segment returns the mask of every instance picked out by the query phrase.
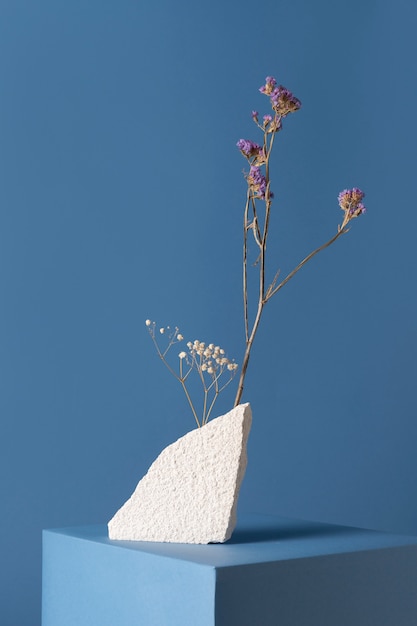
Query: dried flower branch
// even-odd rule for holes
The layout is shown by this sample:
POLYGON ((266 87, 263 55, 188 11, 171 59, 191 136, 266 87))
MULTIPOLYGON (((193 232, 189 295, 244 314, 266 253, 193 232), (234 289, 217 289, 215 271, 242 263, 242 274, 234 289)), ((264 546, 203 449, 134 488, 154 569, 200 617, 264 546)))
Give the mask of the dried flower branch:
POLYGON ((297 265, 282 281, 277 284, 280 273, 279 269, 270 284, 266 287, 266 253, 270 216, 273 194, 270 189, 270 175, 269 166, 275 135, 282 130, 282 121, 287 115, 300 109, 301 103, 290 91, 281 85, 277 86, 275 78, 268 76, 259 91, 263 94, 269 96, 273 114, 263 116, 263 123, 259 124, 259 115, 257 111, 252 111, 252 118, 263 134, 263 142, 262 146, 249 140, 241 139, 237 142, 237 146, 249 163, 249 172, 246 177, 248 187, 243 222, 243 297, 244 307, 245 349, 234 407, 240 403, 244 387, 244 383, 252 347, 259 325, 265 304, 309 261, 318 253, 331 245, 342 235, 348 232, 347 226, 352 219, 367 211, 362 203, 364 193, 358 188, 342 191, 338 198, 340 207, 344 212, 344 218, 335 235, 326 242, 314 250, 297 265), (258 296, 256 312, 253 322, 249 321, 248 303, 249 299, 248 288, 248 238, 251 232, 258 250, 258 256, 255 264, 258 269, 258 296))
POLYGON ((205 425, 208 421, 215 403, 220 393, 228 386, 235 376, 238 366, 234 361, 226 357, 225 350, 211 343, 207 344, 198 340, 186 343, 187 351, 183 350, 178 355, 178 372, 168 363, 167 354, 173 346, 184 340, 183 336, 176 326, 173 330, 168 327, 159 329, 159 334, 168 336, 164 351, 161 349, 156 337, 156 323, 147 319, 145 323, 160 358, 171 373, 180 383, 183 389, 198 427, 205 425), (203 404, 200 419, 186 383, 192 371, 196 372, 203 388, 203 404))
MULTIPOLYGON (((254 122, 263 135, 262 145, 246 139, 240 139, 237 143, 237 147, 248 162, 249 170, 245 175, 247 186, 246 201, 243 214, 243 291, 245 350, 234 406, 240 404, 252 347, 266 303, 307 263, 317 254, 328 247, 349 230, 348 226, 351 220, 365 213, 366 209, 362 202, 365 194, 357 188, 343 190, 338 197, 339 205, 344 213, 342 223, 337 228, 337 232, 327 241, 312 251, 284 278, 279 282, 280 270, 276 271, 271 283, 266 283, 266 254, 273 194, 271 190, 270 171, 270 160, 276 134, 282 130, 284 117, 299 110, 302 103, 290 91, 281 85, 277 85, 275 78, 268 76, 259 91, 270 99, 272 114, 265 114, 260 123, 258 111, 252 111, 251 115, 254 122), (254 309, 256 312, 251 320, 249 314, 248 270, 249 262, 249 241, 252 237, 255 244, 256 254, 254 265, 257 269, 257 296, 254 309)), ((220 347, 198 341, 186 343, 187 349, 178 354, 179 363, 178 372, 167 362, 167 355, 172 346, 184 340, 178 329, 160 328, 158 333, 166 337, 166 346, 163 351, 157 342, 155 322, 146 319, 146 324, 159 356, 174 377, 180 382, 190 406, 197 424, 200 427, 206 424, 219 394, 234 379, 238 366, 234 361, 230 361, 220 347), (200 419, 197 412, 186 383, 192 371, 196 372, 203 388, 203 404, 200 419), (228 372, 230 376, 221 384, 220 379, 228 372)))

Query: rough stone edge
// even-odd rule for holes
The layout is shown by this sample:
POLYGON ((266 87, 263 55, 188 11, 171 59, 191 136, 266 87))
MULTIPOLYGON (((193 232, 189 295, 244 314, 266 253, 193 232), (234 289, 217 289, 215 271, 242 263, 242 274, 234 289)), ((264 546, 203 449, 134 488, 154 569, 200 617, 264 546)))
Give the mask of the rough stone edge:
MULTIPOLYGON (((247 443, 252 423, 252 413, 250 403, 244 403, 234 407, 226 413, 208 422, 203 428, 209 427, 218 419, 227 418, 228 414, 237 409, 241 409, 243 413, 241 424, 241 454, 239 459, 232 505, 228 517, 229 519, 227 527, 222 537, 207 541, 202 544, 215 543, 224 543, 230 539, 236 526, 237 520, 237 510, 239 493, 246 471, 248 461, 247 448, 247 443)), ((176 443, 182 439, 186 439, 190 433, 197 429, 193 429, 184 435, 161 450, 160 455, 167 448, 176 443)), ((124 505, 122 505, 107 524, 109 539, 111 534, 110 525, 113 520, 124 505)), ((190 545, 198 545, 193 543, 189 542, 190 545)), ((126 502, 132 498, 132 494, 126 502)), ((116 538, 111 540, 117 541, 116 538)))
POLYGON ((236 406, 236 410, 239 407, 243 408, 242 432, 242 450, 239 461, 236 482, 235 492, 233 495, 233 504, 229 514, 229 523, 226 530, 224 540, 218 543, 223 543, 231 538, 237 522, 237 507, 239 498, 239 494, 248 464, 248 455, 247 444, 252 423, 252 411, 249 402, 236 406), (246 445, 243 444, 246 439, 246 445))

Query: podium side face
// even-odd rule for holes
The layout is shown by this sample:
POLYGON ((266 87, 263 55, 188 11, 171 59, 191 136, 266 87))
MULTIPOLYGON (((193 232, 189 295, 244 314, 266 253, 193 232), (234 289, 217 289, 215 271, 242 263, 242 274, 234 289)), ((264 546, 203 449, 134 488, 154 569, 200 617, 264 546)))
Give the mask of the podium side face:
POLYGON ((43 557, 42 626, 184 626, 188 624, 197 626, 215 626, 215 568, 156 556, 151 554, 125 549, 119 546, 85 540, 51 531, 43 531, 43 557))

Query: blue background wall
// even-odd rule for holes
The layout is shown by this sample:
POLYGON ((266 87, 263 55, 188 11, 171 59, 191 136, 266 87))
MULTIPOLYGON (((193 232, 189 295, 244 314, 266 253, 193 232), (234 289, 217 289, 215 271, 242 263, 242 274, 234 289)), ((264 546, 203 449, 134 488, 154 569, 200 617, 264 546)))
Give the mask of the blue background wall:
MULTIPOLYGON (((358 186, 366 190, 367 215, 355 221, 349 234, 311 263, 268 306, 252 357, 244 398, 252 403, 254 414, 249 466, 239 503, 243 509, 417 534, 416 377, 417 332, 415 171, 417 145, 415 59, 416 8, 412 1, 333 0, 169 2, 52 0, 3 0, 0 7, 0 491, 0 579, 0 622, 6 626, 32 626, 40 621, 41 528, 107 522, 162 448, 194 426, 179 387, 159 363, 143 325, 146 317, 180 326, 187 338, 213 340, 241 359, 243 333, 240 290, 241 224, 245 184, 241 173, 245 163, 234 144, 240 137, 258 139, 249 111, 267 112, 267 101, 257 90, 270 73, 302 99, 303 109, 287 120, 274 158, 273 185, 276 196, 271 227, 270 270, 289 271, 306 253, 332 235, 341 218, 336 195, 345 187, 358 186)), ((224 394, 217 412, 229 409, 233 394, 224 394)))

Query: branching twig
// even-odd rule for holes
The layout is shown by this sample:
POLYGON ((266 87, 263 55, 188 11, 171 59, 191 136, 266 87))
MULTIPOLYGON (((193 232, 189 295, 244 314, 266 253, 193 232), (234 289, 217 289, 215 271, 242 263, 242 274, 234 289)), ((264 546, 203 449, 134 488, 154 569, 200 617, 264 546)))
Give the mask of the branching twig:
POLYGON ((252 347, 260 322, 265 304, 309 261, 317 254, 335 242, 340 236, 348 231, 347 224, 365 211, 362 201, 364 194, 359 189, 345 190, 339 194, 339 204, 344 212, 344 219, 336 234, 332 238, 309 254, 277 285, 280 270, 278 270, 269 286, 265 290, 266 270, 266 254, 273 194, 270 189, 270 160, 275 136, 282 128, 282 120, 290 113, 300 109, 301 102, 282 86, 277 87, 275 79, 267 76, 266 84, 259 90, 270 98, 274 116, 265 116, 263 125, 258 122, 258 113, 254 111, 252 115, 256 125, 263 131, 263 143, 262 148, 257 144, 250 141, 241 139, 237 145, 249 163, 250 169, 246 176, 248 190, 244 214, 243 288, 245 337, 245 349, 234 406, 240 403, 252 347), (251 325, 249 319, 248 268, 247 230, 252 228, 255 241, 260 251, 255 265, 258 265, 258 297, 255 317, 251 325), (248 208, 251 203, 254 217, 252 224, 248 224, 248 208), (260 212, 257 208, 257 203, 262 203, 263 211, 263 223, 260 218, 260 212), (260 170, 263 165, 264 173, 260 170))

